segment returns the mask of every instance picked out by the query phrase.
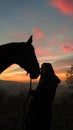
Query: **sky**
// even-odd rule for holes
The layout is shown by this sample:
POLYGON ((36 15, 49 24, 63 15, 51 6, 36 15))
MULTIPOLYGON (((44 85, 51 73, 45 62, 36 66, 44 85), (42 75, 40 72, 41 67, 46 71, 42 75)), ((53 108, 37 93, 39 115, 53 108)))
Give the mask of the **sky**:
MULTIPOLYGON (((54 69, 56 74, 58 75, 61 80, 65 80, 66 73, 69 68, 73 63, 73 0, 0 0, 0 45, 7 43, 14 42, 18 42, 22 41, 26 42, 30 36, 31 35, 33 35, 33 43, 32 43, 35 49, 35 51, 38 61, 40 65, 40 67, 43 62, 50 62, 52 65, 54 69)), ((0 76, 0 80, 5 80, 20 81, 22 82, 27 81, 29 80, 29 76, 26 75, 26 71, 21 68, 18 65, 14 64, 13 64, 3 72, 0 76)))

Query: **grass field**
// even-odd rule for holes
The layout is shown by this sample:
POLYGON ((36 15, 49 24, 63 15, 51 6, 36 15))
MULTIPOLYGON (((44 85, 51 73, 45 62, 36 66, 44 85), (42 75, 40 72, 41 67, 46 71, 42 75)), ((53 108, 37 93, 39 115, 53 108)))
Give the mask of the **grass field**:
MULTIPOLYGON (((21 130, 23 113, 24 110, 23 110, 25 99, 27 95, 27 91, 26 93, 22 92, 20 92, 20 93, 16 95, 14 93, 14 95, 12 94, 8 95, 4 90, 0 90, 0 130, 21 130)), ((56 94, 53 104, 53 108, 52 123, 51 130, 73 130, 73 90, 68 88, 65 86, 61 85, 61 86, 57 88, 56 94)))

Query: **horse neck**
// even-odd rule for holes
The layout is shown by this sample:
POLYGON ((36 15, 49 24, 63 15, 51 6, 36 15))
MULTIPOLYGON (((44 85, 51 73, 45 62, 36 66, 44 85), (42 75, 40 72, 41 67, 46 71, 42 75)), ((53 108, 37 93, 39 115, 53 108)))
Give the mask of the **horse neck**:
MULTIPOLYGON (((24 45, 24 53, 26 51, 25 46, 25 44, 23 43, 8 43, 10 44, 1 45, 0 48, 0 73, 1 73, 7 68, 14 63, 21 65, 20 64, 19 58, 21 61, 21 57, 19 57, 21 52, 22 52, 22 51, 21 47, 22 49, 24 45)), ((24 57, 25 57, 25 56, 24 55, 24 57)))
POLYGON ((13 64, 13 62, 11 58, 12 56, 11 57, 12 51, 12 47, 11 49, 10 44, 4 44, 6 45, 1 45, 0 48, 0 73, 1 73, 12 64, 13 64))

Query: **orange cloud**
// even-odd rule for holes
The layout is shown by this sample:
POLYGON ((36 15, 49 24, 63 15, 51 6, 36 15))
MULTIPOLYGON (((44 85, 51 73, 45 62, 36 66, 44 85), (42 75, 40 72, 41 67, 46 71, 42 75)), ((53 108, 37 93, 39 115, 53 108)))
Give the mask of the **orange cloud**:
POLYGON ((73 47, 68 46, 64 45, 60 48, 64 51, 63 52, 67 53, 72 52, 73 52, 73 47))
POLYGON ((3 80, 15 81, 22 82, 28 82, 29 80, 29 76, 28 76, 24 73, 17 73, 19 72, 11 73, 13 72, 9 73, 3 72, 5 73, 1 74, 0 79, 3 80))
POLYGON ((71 15, 73 14, 73 0, 50 0, 52 5, 52 6, 57 8, 62 12, 66 14, 71 15))
POLYGON ((44 34, 40 28, 35 28, 31 31, 33 31, 35 35, 34 34, 34 39, 37 40, 43 39, 44 38, 44 34))
POLYGON ((10 76, 7 76, 3 77, 3 80, 13 81, 24 82, 28 82, 29 81, 29 77, 24 75, 25 76, 21 75, 14 75, 10 76))
POLYGON ((56 73, 56 74, 60 79, 62 81, 66 80, 66 74, 62 72, 60 73, 56 73))
POLYGON ((0 79, 1 80, 6 80, 19 81, 27 81, 28 80, 28 76, 26 75, 26 71, 19 67, 18 65, 14 64, 12 65, 6 69, 2 74, 1 72, 0 79))

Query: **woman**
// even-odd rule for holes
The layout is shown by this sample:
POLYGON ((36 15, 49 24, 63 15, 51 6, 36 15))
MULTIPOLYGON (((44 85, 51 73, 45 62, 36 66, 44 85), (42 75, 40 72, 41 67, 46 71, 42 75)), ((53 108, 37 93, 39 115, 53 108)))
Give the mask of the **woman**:
POLYGON ((29 130, 43 130, 41 129, 49 130, 51 125, 52 115, 52 104, 55 96, 56 90, 57 87, 60 82, 61 82, 59 78, 56 76, 52 66, 50 63, 43 63, 41 67, 41 71, 39 83, 36 89, 37 90, 31 90, 31 94, 33 97, 33 98, 30 108, 29 113, 28 111, 27 122, 26 129, 29 130))

